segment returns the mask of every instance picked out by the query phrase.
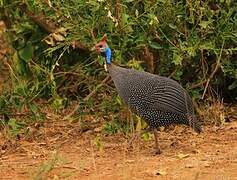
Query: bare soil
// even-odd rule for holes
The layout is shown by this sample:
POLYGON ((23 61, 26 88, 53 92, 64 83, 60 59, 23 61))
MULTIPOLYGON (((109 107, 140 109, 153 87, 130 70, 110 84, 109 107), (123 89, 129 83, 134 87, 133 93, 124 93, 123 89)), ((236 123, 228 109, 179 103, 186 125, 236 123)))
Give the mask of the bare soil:
POLYGON ((7 139, 1 135, 0 138, 0 163, 1 175, 0 179, 102 179, 182 179, 229 179, 237 179, 237 121, 233 121, 220 127, 206 126, 204 132, 200 135, 193 133, 191 129, 187 127, 179 126, 172 130, 159 132, 159 137, 162 154, 155 156, 154 149, 154 140, 145 141, 140 137, 128 144, 129 139, 118 133, 114 135, 105 136, 100 132, 89 131, 82 133, 78 132, 77 122, 72 126, 65 124, 65 122, 49 123, 41 127, 35 132, 31 134, 30 138, 25 138, 17 140, 7 139))

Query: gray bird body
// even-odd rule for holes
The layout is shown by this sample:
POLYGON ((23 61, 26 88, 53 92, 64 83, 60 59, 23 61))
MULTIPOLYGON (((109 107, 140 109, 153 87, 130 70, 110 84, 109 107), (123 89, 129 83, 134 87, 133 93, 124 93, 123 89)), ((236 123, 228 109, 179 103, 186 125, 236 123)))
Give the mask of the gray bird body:
POLYGON ((199 122, 198 122, 194 113, 192 101, 190 97, 184 88, 174 80, 164 77, 136 70, 123 68, 115 65, 112 63, 107 65, 108 70, 111 76, 119 95, 122 99, 131 109, 134 112, 143 118, 148 124, 152 129, 154 129, 160 126, 166 126, 172 124, 183 124, 190 125, 196 132, 200 133, 202 130, 199 122))

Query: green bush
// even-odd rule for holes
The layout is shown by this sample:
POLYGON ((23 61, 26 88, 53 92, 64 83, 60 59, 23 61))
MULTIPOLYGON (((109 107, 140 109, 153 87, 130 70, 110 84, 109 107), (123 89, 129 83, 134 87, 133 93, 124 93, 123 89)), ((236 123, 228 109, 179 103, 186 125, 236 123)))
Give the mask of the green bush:
MULTIPOLYGON (((106 32, 114 54, 114 61, 123 64, 135 63, 135 66, 141 62, 144 68, 151 72, 166 76, 170 76, 184 85, 190 92, 196 100, 203 98, 207 99, 212 95, 234 101, 237 95, 237 18, 237 3, 229 0, 207 1, 196 1, 154 0, 150 1, 120 0, 113 1, 97 0, 71 0, 65 1, 61 0, 41 1, 29 0, 24 2, 15 0, 9 2, 2 0, 1 5, 1 15, 8 27, 9 36, 15 51, 12 57, 12 66, 18 79, 14 79, 17 87, 20 83, 23 91, 30 91, 25 95, 34 98, 46 98, 57 99, 57 102, 63 102, 67 99, 81 99, 85 97, 92 91, 105 75, 95 53, 90 52, 90 49, 106 32)), ((104 88, 99 92, 115 92, 104 88)), ((101 102, 103 98, 95 100, 101 102)))

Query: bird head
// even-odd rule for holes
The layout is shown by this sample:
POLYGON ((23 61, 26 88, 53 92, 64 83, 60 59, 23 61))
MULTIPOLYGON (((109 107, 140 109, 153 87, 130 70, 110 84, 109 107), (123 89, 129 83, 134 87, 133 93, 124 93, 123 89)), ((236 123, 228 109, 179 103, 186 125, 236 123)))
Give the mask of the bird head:
POLYGON ((95 51, 101 54, 101 55, 105 57, 107 65, 108 64, 112 63, 111 62, 111 50, 108 45, 106 41, 107 39, 107 35, 105 34, 102 38, 92 49, 93 50, 97 50, 95 51))

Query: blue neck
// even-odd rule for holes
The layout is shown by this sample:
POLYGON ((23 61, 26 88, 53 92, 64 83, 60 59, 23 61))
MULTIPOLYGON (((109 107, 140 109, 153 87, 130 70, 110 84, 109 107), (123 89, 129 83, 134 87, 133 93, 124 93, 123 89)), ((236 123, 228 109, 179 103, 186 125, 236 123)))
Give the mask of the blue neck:
POLYGON ((105 50, 105 54, 106 62, 107 64, 111 64, 111 59, 112 55, 111 50, 108 46, 105 50))

